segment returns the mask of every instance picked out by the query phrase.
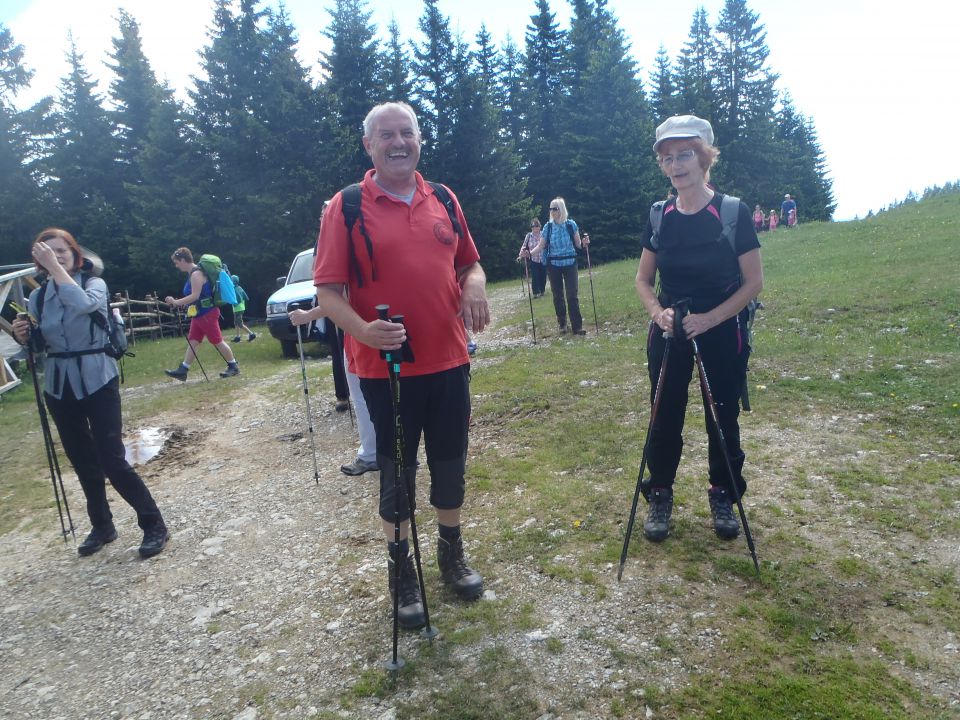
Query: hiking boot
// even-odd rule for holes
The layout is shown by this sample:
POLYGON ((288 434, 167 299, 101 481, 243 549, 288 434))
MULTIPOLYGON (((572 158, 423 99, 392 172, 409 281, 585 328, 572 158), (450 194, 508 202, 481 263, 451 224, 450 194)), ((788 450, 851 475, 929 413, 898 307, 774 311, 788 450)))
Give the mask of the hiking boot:
POLYGON ((231 342, 236 343, 242 342, 241 341, 241 336, 239 335, 237 335, 232 338, 231 342))
POLYGON ((560 324, 559 327, 559 334, 566 334, 567 332, 567 328, 565 324, 560 324))
POLYGON ((189 369, 182 366, 174 370, 164 370, 165 374, 170 377, 184 382, 186 381, 189 369))
POLYGON ((139 554, 144 559, 152 557, 160 553, 168 540, 169 534, 165 524, 161 521, 152 527, 144 531, 143 540, 139 548, 139 554))
POLYGON ((367 461, 357 458, 354 462, 340 466, 341 472, 349 476, 359 476, 371 471, 378 471, 380 466, 374 461, 367 461))
MULTIPOLYGON (((417 629, 426 625, 426 619, 417 576, 412 556, 408 554, 401 562, 398 616, 398 624, 405 629, 417 629)), ((388 566, 389 588, 392 602, 395 592, 395 567, 393 558, 388 558, 388 566)))
MULTIPOLYGON (((252 332, 248 334, 247 340, 248 342, 252 342, 257 337, 257 333, 252 332)), ((239 337, 238 340, 239 342, 239 337)))
POLYGON ((730 540, 738 537, 740 529, 739 523, 733 511, 733 503, 731 495, 727 489, 714 486, 707 492, 716 535, 722 539, 730 540))
POLYGON ((584 336, 588 333, 584 329, 580 328, 578 329, 574 329, 572 332, 573 335, 584 336))
POLYGON ((226 378, 236 376, 240 374, 239 366, 235 365, 228 365, 225 371, 220 372, 219 374, 221 378, 226 378))
POLYGON ((661 542, 666 539, 669 533, 669 526, 673 505, 673 494, 671 488, 659 488, 652 488, 648 499, 649 505, 648 514, 643 528, 646 538, 653 542, 661 542))
POLYGON ((105 544, 112 542, 117 539, 118 534, 114 526, 110 525, 108 528, 100 529, 95 528, 91 531, 77 549, 79 556, 89 556, 101 550, 105 544))
POLYGON ((348 400, 336 400, 335 411, 338 412, 345 412, 350 409, 350 404, 348 400))
POLYGON ((454 541, 448 541, 438 536, 437 551, 438 564, 441 574, 442 581, 456 593, 462 600, 475 600, 483 594, 483 578, 467 565, 464 556, 462 541, 462 536, 458 536, 454 541))

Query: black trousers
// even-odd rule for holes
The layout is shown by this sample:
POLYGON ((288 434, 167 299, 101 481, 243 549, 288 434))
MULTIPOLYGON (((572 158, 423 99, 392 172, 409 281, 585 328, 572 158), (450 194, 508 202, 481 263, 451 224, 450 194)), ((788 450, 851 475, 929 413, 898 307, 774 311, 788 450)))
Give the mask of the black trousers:
MULTIPOLYGON (((469 364, 428 375, 403 377, 401 365, 400 390, 400 410, 404 448, 404 473, 415 479, 418 447, 422 434, 431 481, 430 504, 439 509, 457 509, 463 505, 465 494, 465 471, 470 415, 469 368, 469 364)), ((376 432, 377 444, 377 461, 380 467, 380 517, 393 522, 397 502, 401 521, 409 518, 405 480, 401 477, 399 497, 394 494, 396 473, 394 464, 395 433, 394 414, 389 380, 361 378, 360 385, 376 432)))
MULTIPOLYGON (((690 379, 696 371, 692 342, 666 340, 659 326, 651 322, 647 348, 649 377, 651 384, 650 399, 652 404, 667 342, 671 345, 658 413, 651 431, 648 458, 651 487, 672 487, 683 448, 683 431, 690 379)), ((744 454, 740 445, 739 400, 746 374, 749 349, 746 343, 746 334, 737 315, 696 338, 717 410, 733 472, 742 495, 746 488, 742 473, 744 454)), ((708 437, 709 479, 711 485, 730 488, 729 476, 717 434, 704 396, 705 423, 708 437)))
POLYGON ((139 525, 144 531, 163 521, 160 512, 150 492, 138 474, 125 459, 125 450, 122 439, 119 379, 115 378, 101 389, 82 399, 76 399, 68 382, 59 400, 45 393, 46 404, 57 428, 65 452, 77 475, 85 496, 90 521, 94 529, 106 529, 112 526, 112 514, 106 497, 105 478, 109 479, 118 494, 136 511, 139 525))
POLYGON ((327 318, 328 338, 331 352, 332 372, 336 399, 340 401, 349 399, 349 389, 347 381, 343 347, 344 337, 343 332, 327 318))
POLYGON ((573 332, 582 329, 582 317, 578 297, 578 271, 576 263, 569 266, 558 267, 548 263, 547 268, 554 305, 558 323, 561 328, 566 327, 567 321, 567 308, 568 309, 573 332))
POLYGON ((531 276, 532 292, 535 295, 542 295, 545 291, 547 279, 547 270, 545 264, 532 261, 529 262, 531 276))

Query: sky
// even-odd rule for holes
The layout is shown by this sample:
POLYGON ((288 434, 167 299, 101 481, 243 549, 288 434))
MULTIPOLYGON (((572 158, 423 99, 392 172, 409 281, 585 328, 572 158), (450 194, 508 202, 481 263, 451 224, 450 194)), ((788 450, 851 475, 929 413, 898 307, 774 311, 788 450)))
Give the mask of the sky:
MULTIPOLYGON (((960 3, 944 0, 914 0, 908 3, 879 3, 866 0, 747 0, 766 30, 770 69, 779 75, 778 88, 789 92, 796 108, 815 123, 833 185, 837 220, 852 219, 880 209, 914 191, 960 179, 960 143, 952 135, 960 117, 960 3)), ((67 72, 68 35, 71 31, 87 67, 105 97, 112 74, 106 66, 113 36, 118 35, 117 8, 122 7, 138 20, 147 57, 158 77, 166 80, 185 99, 191 76, 199 73, 198 52, 208 41, 213 4, 210 0, 0 0, 0 20, 25 49, 25 63, 35 74, 30 88, 16 99, 23 108, 47 95, 58 96, 60 82, 67 72)), ((631 43, 631 51, 644 82, 661 44, 674 59, 686 41, 695 9, 703 5, 712 26, 717 22, 724 0, 677 0, 655 3, 645 0, 607 0, 631 43)), ((535 0, 439 0, 438 9, 451 19, 451 26, 471 42, 483 22, 498 45, 510 36, 519 47, 536 6, 535 0)), ((285 0, 284 5, 300 39, 298 53, 303 64, 316 68, 320 54, 330 43, 321 33, 328 26, 333 0, 285 0)), ((369 0, 372 19, 384 36, 391 19, 397 19, 402 39, 420 41, 417 22, 424 5, 410 0, 369 0)), ((569 27, 569 3, 565 0, 550 0, 562 28, 569 27)), ((264 0, 260 5, 278 7, 278 0, 264 0)), ((652 145, 652 137, 637 140, 652 145)))

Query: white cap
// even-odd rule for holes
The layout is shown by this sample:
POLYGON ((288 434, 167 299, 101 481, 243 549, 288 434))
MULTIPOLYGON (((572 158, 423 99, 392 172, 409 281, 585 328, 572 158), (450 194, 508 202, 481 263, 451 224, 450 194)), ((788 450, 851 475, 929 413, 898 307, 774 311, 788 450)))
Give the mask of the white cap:
POLYGON ((691 138, 696 137, 700 138, 709 145, 713 145, 714 136, 712 128, 708 121, 693 115, 671 116, 656 128, 656 141, 653 146, 655 153, 663 141, 670 139, 691 138))

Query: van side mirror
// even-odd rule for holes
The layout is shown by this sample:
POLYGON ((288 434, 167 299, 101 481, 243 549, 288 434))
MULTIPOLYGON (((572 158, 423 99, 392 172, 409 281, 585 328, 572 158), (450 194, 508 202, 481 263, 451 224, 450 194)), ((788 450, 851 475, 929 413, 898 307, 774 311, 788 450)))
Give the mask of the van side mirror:
POLYGON ((282 288, 286 285, 287 276, 276 277, 277 289, 282 288))

